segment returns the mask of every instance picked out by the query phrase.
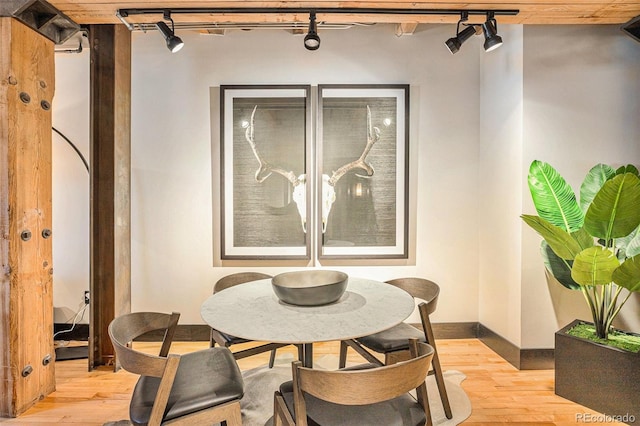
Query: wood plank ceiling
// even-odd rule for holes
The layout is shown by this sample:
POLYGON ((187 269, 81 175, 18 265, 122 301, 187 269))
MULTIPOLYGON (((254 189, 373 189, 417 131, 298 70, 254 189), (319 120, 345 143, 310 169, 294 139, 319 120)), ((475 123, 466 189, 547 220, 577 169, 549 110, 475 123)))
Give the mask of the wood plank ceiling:
MULTIPOLYGON (((493 0, 474 0, 463 2, 451 0, 437 0, 430 2, 403 0, 375 2, 371 1, 269 1, 237 0, 215 1, 115 0, 49 0, 50 3, 79 24, 116 24, 121 22, 117 16, 117 10, 123 9, 231 8, 281 8, 275 13, 253 13, 249 14, 233 13, 172 13, 177 28, 190 24, 192 28, 209 27, 213 24, 257 24, 261 25, 292 24, 305 28, 309 21, 308 12, 287 13, 286 8, 310 9, 336 8, 363 9, 369 8, 425 10, 439 9, 452 10, 519 10, 518 14, 511 16, 496 16, 499 24, 623 24, 640 14, 640 0, 512 0, 508 2, 493 0)), ((455 23, 460 17, 456 14, 443 15, 433 14, 418 15, 410 14, 374 14, 358 13, 356 9, 353 13, 326 14, 318 13, 317 19, 321 24, 364 24, 387 23, 398 24, 398 34, 409 32, 420 23, 455 23)), ((127 23, 152 23, 162 19, 162 13, 133 15, 126 18, 127 23)), ((468 18, 470 23, 480 23, 484 21, 483 15, 472 15, 468 18)))

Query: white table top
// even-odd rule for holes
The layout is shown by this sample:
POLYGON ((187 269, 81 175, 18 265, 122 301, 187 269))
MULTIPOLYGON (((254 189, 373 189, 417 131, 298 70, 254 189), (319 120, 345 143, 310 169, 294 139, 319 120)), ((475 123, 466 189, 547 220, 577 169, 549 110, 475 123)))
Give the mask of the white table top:
POLYGON ((251 340, 278 343, 306 343, 350 339, 375 333, 390 328, 406 319, 414 311, 415 305, 412 295, 394 286, 376 281, 349 276, 348 286, 343 296, 336 303, 320 306, 297 306, 282 303, 273 292, 270 279, 260 280, 235 286, 214 294, 205 300, 201 308, 201 316, 206 323, 217 330, 227 334, 251 340))

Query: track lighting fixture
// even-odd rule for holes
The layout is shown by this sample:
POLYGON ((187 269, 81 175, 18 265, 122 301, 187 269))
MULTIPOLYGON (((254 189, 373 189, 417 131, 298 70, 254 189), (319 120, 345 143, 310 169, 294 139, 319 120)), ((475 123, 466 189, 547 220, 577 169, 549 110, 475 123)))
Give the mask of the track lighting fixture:
POLYGON ((457 33, 456 37, 453 37, 447 40, 445 43, 447 47, 452 54, 458 52, 462 44, 473 35, 477 32, 476 31, 473 25, 469 25, 461 32, 457 33))
POLYGON ((457 24, 456 36, 449 39, 445 42, 445 44, 451 53, 454 54, 459 51, 462 44, 473 35, 476 33, 476 26, 481 26, 485 37, 484 48, 486 52, 493 50, 501 46, 503 42, 501 37, 497 33, 497 24, 494 12, 490 11, 486 11, 486 21, 482 25, 478 24, 463 24, 467 26, 463 31, 460 31, 460 25, 468 19, 468 12, 462 10, 460 19, 457 24))
POLYGON ((488 52, 493 50, 501 46, 503 42, 501 37, 497 33, 497 23, 494 17, 493 12, 487 12, 487 20, 482 26, 483 31, 485 39, 484 46, 485 51, 488 52))
POLYGON ((306 49, 311 50, 317 50, 320 46, 320 39, 317 33, 316 14, 314 10, 310 12, 309 20, 310 20, 308 32, 304 38, 304 45, 306 49))
POLYGON ((181 38, 175 35, 175 29, 174 22, 170 15, 170 11, 165 11, 163 17, 166 20, 171 21, 171 30, 166 23, 162 21, 160 21, 155 24, 157 29, 161 32, 166 41, 167 47, 172 53, 179 51, 185 45, 181 38))
MULTIPOLYGON (((151 20, 131 18, 137 15, 156 14, 163 14, 164 20, 171 22, 171 28, 163 21, 158 22, 154 25, 165 37, 168 48, 174 53, 184 46, 182 40, 175 35, 175 27, 171 14, 189 15, 186 19, 178 21, 177 27, 187 29, 206 29, 237 28, 246 29, 248 24, 253 28, 274 28, 273 22, 262 22, 257 18, 248 18, 246 22, 237 24, 225 22, 224 15, 235 15, 304 14, 309 13, 309 27, 304 39, 304 47, 309 50, 317 50, 320 46, 320 38, 317 31, 316 13, 323 15, 323 25, 335 15, 366 15, 397 16, 460 15, 455 36, 444 42, 452 54, 458 52, 463 43, 482 28, 485 39, 484 47, 487 52, 502 45, 502 39, 497 33, 497 24, 495 16, 514 16, 520 12, 516 9, 497 9, 493 10, 479 9, 442 9, 339 7, 330 7, 309 9, 300 7, 261 7, 211 8, 181 8, 165 9, 155 8, 133 9, 118 9, 116 13, 117 18, 131 31, 146 31, 154 28, 151 20), (461 24, 472 15, 487 16, 484 24, 464 24, 465 28, 460 32, 461 24), (202 20, 196 20, 192 15, 203 15, 202 20)), ((278 25, 289 25, 299 31, 299 23, 297 19, 291 22, 282 22, 278 21, 278 25)), ((356 24, 346 24, 342 28, 356 24)))
POLYGON ((462 12, 460 20, 458 22, 456 32, 456 36, 449 39, 445 42, 445 44, 451 53, 454 54, 459 51, 462 44, 473 35, 476 33, 475 27, 473 25, 469 25, 460 33, 460 25, 468 19, 468 12, 462 12))

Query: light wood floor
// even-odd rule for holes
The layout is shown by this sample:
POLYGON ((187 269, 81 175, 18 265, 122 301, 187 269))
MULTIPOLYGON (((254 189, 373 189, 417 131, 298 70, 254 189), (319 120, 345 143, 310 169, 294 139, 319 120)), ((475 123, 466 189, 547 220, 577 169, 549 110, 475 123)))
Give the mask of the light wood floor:
MULTIPOLYGON (((578 420, 580 415, 590 414, 594 416, 598 413, 554 395, 554 370, 518 371, 477 339, 441 340, 437 344, 444 370, 459 370, 468 377, 461 384, 469 396, 473 407, 472 415, 462 424, 473 426, 494 425, 514 423, 520 426, 537 425, 580 425, 586 422, 578 420)), ((109 367, 87 373, 87 360, 57 361, 56 366, 57 390, 17 419, 0 419, 0 423, 29 425, 52 424, 76 424, 92 426, 128 418, 128 405, 131 393, 138 377, 121 370, 114 374, 109 367)), ((239 365, 244 370, 267 364, 268 353, 240 360, 239 365)), ((172 352, 182 353, 204 348, 208 344, 203 342, 187 343, 178 341, 172 348, 172 352)), ((314 355, 338 354, 338 343, 331 342, 314 345, 314 355)), ((138 343, 137 347, 157 352, 158 344, 138 343)), ((295 355, 295 347, 278 349, 279 356, 288 352, 295 355)), ((362 358, 350 350, 349 361, 362 362, 362 358)), ((607 422, 608 425, 623 424, 607 422)))

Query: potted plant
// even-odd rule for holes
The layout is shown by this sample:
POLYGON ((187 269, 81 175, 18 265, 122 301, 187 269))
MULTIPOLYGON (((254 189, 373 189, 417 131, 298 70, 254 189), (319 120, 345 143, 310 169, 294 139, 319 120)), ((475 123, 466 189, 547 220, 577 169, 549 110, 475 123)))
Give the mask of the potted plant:
POLYGON ((631 294, 640 291, 640 181, 638 169, 632 165, 616 168, 603 164, 595 165, 587 174, 580 188, 580 201, 562 176, 549 164, 536 160, 529 166, 528 183, 537 215, 521 215, 524 221, 543 237, 541 252, 547 270, 561 284, 567 288, 581 292, 590 310, 595 337, 591 339, 570 336, 565 333, 585 321, 577 321, 557 332, 555 354, 556 394, 612 416, 627 415, 640 419, 640 354, 609 347, 610 334, 619 332, 612 327, 612 323, 631 294))

